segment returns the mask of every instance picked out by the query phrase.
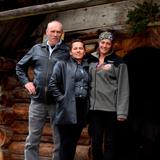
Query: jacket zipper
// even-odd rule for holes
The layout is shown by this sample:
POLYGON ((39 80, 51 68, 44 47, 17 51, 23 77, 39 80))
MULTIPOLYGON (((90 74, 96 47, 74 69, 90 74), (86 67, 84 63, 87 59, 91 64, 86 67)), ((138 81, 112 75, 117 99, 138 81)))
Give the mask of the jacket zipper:
POLYGON ((45 81, 46 79, 45 84, 45 94, 44 92, 45 96, 45 102, 47 102, 47 97, 48 83, 48 76, 50 65, 51 54, 50 56, 49 54, 48 61, 47 70, 46 77, 45 81))
POLYGON ((94 90, 94 97, 93 110, 95 110, 96 97, 96 73, 97 71, 95 67, 94 79, 95 77, 94 90))

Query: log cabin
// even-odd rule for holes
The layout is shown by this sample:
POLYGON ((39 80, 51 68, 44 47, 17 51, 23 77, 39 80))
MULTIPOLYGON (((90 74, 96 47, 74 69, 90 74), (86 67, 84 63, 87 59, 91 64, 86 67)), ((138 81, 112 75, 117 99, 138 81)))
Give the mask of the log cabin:
MULTIPOLYGON (((48 21, 57 19, 63 23, 65 32, 64 39, 68 44, 73 38, 80 38, 84 40, 86 45, 87 55, 96 50, 97 39, 100 32, 110 30, 114 32, 116 36, 116 41, 115 46, 116 54, 122 57, 128 66, 130 85, 130 104, 128 121, 124 125, 119 125, 117 133, 118 137, 117 142, 117 160, 155 160, 160 159, 160 155, 159 151, 160 145, 160 120, 159 116, 160 106, 159 102, 160 80, 159 75, 160 43, 160 22, 149 24, 144 33, 133 35, 130 34, 130 26, 126 23, 128 11, 133 9, 136 3, 143 3, 143 0, 35 0, 1 0, 0 3, 0 88, 0 160, 23 160, 24 156, 23 152, 25 139, 28 132, 28 107, 30 100, 28 95, 24 89, 20 84, 15 74, 15 66, 18 61, 34 44, 42 42, 44 37, 45 28, 48 21)), ((44 128, 40 146, 40 160, 51 160, 52 149, 53 149, 51 130, 48 118, 44 128)), ((83 131, 77 146, 75 160, 91 160, 90 142, 86 126, 83 131)), ((153 0, 155 3, 160 4, 160 0, 153 0)), ((32 69, 28 74, 32 77, 32 69)))

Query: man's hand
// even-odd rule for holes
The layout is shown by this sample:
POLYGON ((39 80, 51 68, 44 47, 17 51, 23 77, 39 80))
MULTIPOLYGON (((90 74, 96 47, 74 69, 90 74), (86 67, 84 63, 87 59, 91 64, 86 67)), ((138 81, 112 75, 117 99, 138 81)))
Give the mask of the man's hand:
POLYGON ((35 95, 36 94, 36 90, 34 85, 33 82, 29 82, 25 84, 25 88, 26 88, 30 95, 35 95))

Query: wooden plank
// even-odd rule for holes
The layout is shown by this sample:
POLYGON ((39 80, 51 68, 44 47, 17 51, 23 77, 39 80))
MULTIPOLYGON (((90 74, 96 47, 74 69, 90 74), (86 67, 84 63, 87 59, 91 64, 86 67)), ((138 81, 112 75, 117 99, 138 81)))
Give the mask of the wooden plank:
POLYGON ((90 159, 89 156, 90 158, 89 151, 89 147, 91 146, 87 145, 87 146, 82 145, 84 146, 80 145, 77 145, 76 149, 75 160, 89 160, 90 159))
MULTIPOLYGON (((47 21, 51 19, 58 19, 63 23, 65 32, 69 32, 91 30, 99 30, 97 29, 106 30, 108 29, 113 30, 119 30, 123 32, 127 32, 128 28, 128 25, 126 24, 127 16, 128 11, 133 9, 137 1, 138 3, 143 2, 143 0, 129 0, 125 1, 121 1, 112 3, 108 3, 99 5, 86 7, 82 8, 75 9, 63 11, 48 15, 46 22, 47 21)), ((159 4, 160 4, 160 2, 155 2, 159 4)))
POLYGON ((13 109, 8 107, 9 108, 3 107, 0 106, 0 125, 7 125, 11 124, 14 120, 15 118, 15 114, 13 113, 13 109))
POLYGON ((84 7, 92 6, 101 4, 114 2, 121 1, 123 0, 65 0, 63 1, 57 2, 44 4, 40 5, 32 6, 11 10, 0 12, 0 21, 9 20, 17 18, 25 17, 30 16, 36 15, 45 14, 51 13, 58 12, 66 10, 79 8, 84 7))
MULTIPOLYGON (((18 156, 19 155, 23 155, 24 149, 24 143, 22 142, 13 142, 9 147, 9 149, 13 157, 13 158, 18 156)), ((75 156, 77 160, 80 159, 88 159, 89 151, 89 146, 85 146, 77 145, 76 152, 76 156, 75 156)), ((51 157, 52 155, 53 145, 50 143, 41 143, 40 146, 40 156, 47 157, 51 157)))
POLYGON ((12 139, 13 133, 10 127, 5 126, 1 125, 0 126, 0 148, 3 147, 7 146, 11 141, 12 139))
MULTIPOLYGON (((10 151, 12 152, 11 155, 11 159, 14 160, 22 160, 24 159, 24 155, 22 153, 23 150, 21 149, 25 147, 21 144, 19 143, 15 143, 9 148, 13 149, 10 151), (18 153, 17 150, 14 149, 18 148, 20 149, 18 153)), ((82 146, 78 145, 76 150, 75 159, 76 160, 88 160, 89 158, 89 146, 82 146)), ((51 157, 52 149, 52 145, 48 144, 49 145, 43 144, 41 145, 40 143, 40 160, 49 160, 53 159, 51 157)))
POLYGON ((11 127, 14 133, 17 134, 27 134, 28 132, 28 122, 24 121, 16 121, 18 120, 14 121, 11 125, 11 127))
MULTIPOLYGON (((12 141, 17 141, 18 142, 22 141, 25 142, 27 135, 28 134, 14 134, 13 138, 12 136, 12 141)), ((51 143, 53 141, 52 136, 53 135, 43 136, 42 134, 41 141, 41 142, 45 143, 48 142, 46 143, 51 143)))
POLYGON ((3 148, 0 148, 1 151, 2 157, 0 157, 0 160, 12 160, 10 159, 10 153, 9 150, 3 147, 3 148), (2 158, 2 159, 1 159, 2 158))
MULTIPOLYGON (((4 159, 7 160, 24 160, 24 155, 15 154, 11 154, 10 159, 4 159)), ((39 160, 52 160, 52 159, 51 155, 50 157, 41 156, 40 155, 39 160)))
POLYGON ((15 99, 19 99, 19 101, 23 103, 24 101, 29 103, 30 102, 30 98, 28 92, 27 91, 23 86, 19 85, 19 86, 15 88, 13 94, 15 98, 15 99))
POLYGON ((60 19, 64 26, 65 32, 78 31, 88 29, 95 29, 102 28, 100 29, 106 28, 110 29, 117 30, 118 27, 122 27, 119 25, 125 24, 125 22, 127 18, 127 11, 133 6, 133 2, 130 0, 126 1, 123 1, 115 3, 106 4, 89 7, 82 8, 69 10, 67 11, 60 12, 49 15, 49 18, 47 19, 60 19))
MULTIPOLYGON (((9 149, 12 154, 18 154, 16 155, 20 154, 20 155, 24 153, 24 142, 13 142, 9 145, 9 149)), ((43 156, 51 156, 51 155, 53 148, 53 144, 51 143, 40 143, 40 155, 43 156)))
MULTIPOLYGON (((28 122, 26 121, 21 121, 17 120, 13 122, 11 126, 11 127, 14 132, 14 133, 19 134, 27 134, 28 132, 28 122)), ((50 124, 51 123, 46 123, 43 129, 43 135, 52 135, 52 130, 50 124)))
POLYGON ((16 64, 14 60, 8 58, 0 57, 0 71, 8 71, 13 69, 14 67, 15 69, 15 64, 16 64))
MULTIPOLYGON (((13 108, 13 112, 15 113, 16 117, 16 119, 27 120, 28 118, 28 114, 29 104, 27 103, 15 103, 12 108, 13 108)), ((21 93, 22 95, 22 92, 21 93)))

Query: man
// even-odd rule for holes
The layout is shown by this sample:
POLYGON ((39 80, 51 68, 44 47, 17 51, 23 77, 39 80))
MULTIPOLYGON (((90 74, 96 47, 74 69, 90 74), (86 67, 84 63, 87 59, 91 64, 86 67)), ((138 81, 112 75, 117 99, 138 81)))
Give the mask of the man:
MULTIPOLYGON (((49 115, 52 117, 54 113, 53 108, 54 110, 54 104, 53 98, 50 97, 48 93, 48 84, 53 68, 53 67, 58 60, 64 60, 68 59, 69 55, 69 50, 68 48, 61 39, 63 32, 63 28, 62 24, 58 21, 52 21, 48 23, 46 31, 47 41, 42 43, 43 44, 38 44, 32 47, 24 57, 17 63, 16 68, 16 73, 19 79, 22 84, 27 90, 31 97, 31 102, 29 108, 29 133, 26 139, 24 155, 26 160, 39 160, 39 147, 40 139, 42 135, 42 131, 47 117, 49 115), (29 66, 32 66, 34 71, 34 77, 33 81, 30 81, 27 73, 29 66)), ((54 131, 54 145, 56 150, 56 144, 58 145, 56 134, 56 131, 54 131)), ((56 153, 55 151, 55 156, 57 156, 56 153)), ((56 160, 56 157, 53 158, 56 160)))

